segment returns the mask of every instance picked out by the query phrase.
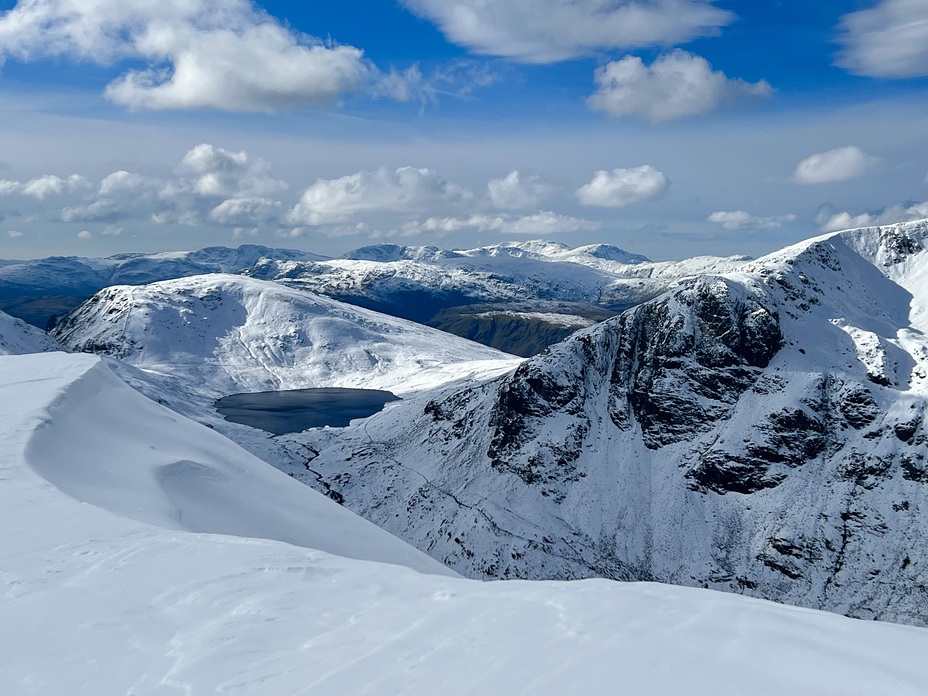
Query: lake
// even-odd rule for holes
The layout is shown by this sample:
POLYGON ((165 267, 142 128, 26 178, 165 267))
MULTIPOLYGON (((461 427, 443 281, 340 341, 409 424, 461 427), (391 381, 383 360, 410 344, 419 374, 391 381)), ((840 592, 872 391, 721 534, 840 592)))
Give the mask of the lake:
POLYGON ((380 411, 386 403, 400 399, 390 392, 378 390, 339 388, 316 388, 280 391, 236 394, 218 399, 215 403, 216 410, 229 421, 261 429, 277 435, 302 431, 308 428, 327 426, 344 427, 353 419, 368 417, 380 411))

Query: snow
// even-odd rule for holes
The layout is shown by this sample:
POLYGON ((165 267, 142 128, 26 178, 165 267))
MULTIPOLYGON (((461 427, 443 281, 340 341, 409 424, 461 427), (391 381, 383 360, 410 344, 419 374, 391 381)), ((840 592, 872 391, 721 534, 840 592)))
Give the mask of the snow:
POLYGON ((0 355, 14 355, 39 352, 56 351, 62 350, 61 346, 44 332, 32 326, 17 318, 12 317, 4 312, 0 312, 0 355))
POLYGON ((179 388, 186 386, 213 399, 233 393, 318 387, 346 387, 381 389, 404 395, 460 379, 501 374, 520 364, 519 358, 431 328, 274 283, 240 276, 213 274, 154 283, 143 287, 119 286, 105 289, 55 329, 59 339, 73 349, 108 353, 156 377, 165 374, 179 388))
POLYGON ((296 694, 562 694, 567 693, 686 694, 922 694, 928 679, 928 630, 863 621, 702 590, 604 581, 483 583, 452 577, 411 549, 236 448, 217 434, 147 401, 115 378, 97 358, 80 355, 50 354, 0 358, 0 653, 0 679, 4 694, 296 694), (203 502, 183 498, 182 490, 195 491, 203 502))

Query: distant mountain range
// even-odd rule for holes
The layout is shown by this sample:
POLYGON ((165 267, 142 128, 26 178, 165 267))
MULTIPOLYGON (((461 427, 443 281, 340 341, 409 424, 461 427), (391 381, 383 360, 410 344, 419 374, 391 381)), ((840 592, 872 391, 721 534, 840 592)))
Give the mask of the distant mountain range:
POLYGON ((100 289, 114 285, 137 285, 209 273, 232 273, 276 281, 390 315, 424 323, 520 356, 532 355, 579 329, 663 292, 679 280, 697 273, 734 268, 745 259, 708 257, 680 262, 657 263, 608 245, 591 245, 574 249, 555 243, 531 241, 499 244, 470 250, 448 251, 432 247, 403 247, 390 244, 364 247, 335 260, 300 251, 245 245, 235 249, 215 247, 192 252, 171 252, 155 254, 124 254, 102 259, 58 257, 22 262, 0 261, 0 309, 44 329, 100 289))

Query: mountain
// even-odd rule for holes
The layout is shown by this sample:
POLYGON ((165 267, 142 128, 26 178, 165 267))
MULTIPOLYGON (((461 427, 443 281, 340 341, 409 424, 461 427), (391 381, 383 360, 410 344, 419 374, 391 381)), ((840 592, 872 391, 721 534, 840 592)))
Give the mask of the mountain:
POLYGON ((928 679, 928 631, 807 611, 703 590, 604 581, 482 583, 455 577, 435 562, 247 454, 221 436, 155 404, 125 386, 95 356, 58 354, 0 357, 0 582, 0 679, 5 693, 86 696, 104 693, 246 693, 258 696, 295 693, 512 694, 599 693, 621 684, 623 693, 772 694, 920 693, 928 679))
POLYGON ((339 258, 312 262, 263 260, 247 274, 301 288, 373 310, 430 325, 525 357, 567 337, 572 330, 616 313, 662 293, 682 279, 709 270, 730 270, 746 262, 744 257, 719 258, 705 257, 677 262, 656 262, 605 244, 573 248, 560 244, 536 240, 523 242, 508 242, 467 250, 448 252, 432 247, 405 247, 389 244, 363 248, 339 258), (565 315, 551 321, 547 314, 565 315))
POLYGON ((294 466, 292 474, 336 491, 347 506, 469 577, 500 578, 579 578, 595 576, 706 587, 872 619, 927 625, 928 492, 928 220, 821 236, 726 272, 698 275, 621 315, 580 331, 499 378, 409 399, 341 433, 312 431, 290 438, 312 448, 313 478, 294 466))
POLYGON ((0 355, 13 355, 64 350, 58 343, 44 332, 32 326, 17 318, 12 317, 4 312, 0 312, 0 355))
POLYGON ((312 261, 326 258, 314 254, 294 250, 274 249, 257 245, 243 245, 238 248, 212 247, 191 251, 148 254, 120 254, 105 258, 55 257, 33 260, 0 262, 0 308, 43 329, 53 317, 68 311, 103 287, 119 284, 145 284, 161 280, 210 273, 240 273, 251 268, 262 259, 297 261, 312 261))
POLYGON ((465 377, 500 374, 518 364, 518 359, 490 348, 411 322, 380 314, 297 289, 242 276, 212 274, 152 283, 144 286, 115 286, 102 290, 63 319, 51 333, 70 350, 110 356, 155 375, 166 375, 211 399, 234 393, 321 387, 381 388, 402 395, 465 377))
POLYGON ((681 279, 708 270, 729 270, 744 262, 744 257, 720 258, 708 257, 678 262, 655 262, 609 245, 590 245, 572 249, 565 245, 537 240, 501 243, 469 250, 448 251, 432 246, 404 246, 385 244, 363 247, 335 260, 306 252, 247 245, 235 249, 212 247, 196 251, 117 255, 101 259, 58 257, 28 261, 0 261, 0 309, 42 328, 52 325, 63 315, 102 288, 120 284, 137 285, 210 273, 229 273, 276 281, 380 312, 426 324, 479 341, 503 351, 528 356, 566 337, 571 331, 660 294, 681 279), (476 314, 471 305, 495 305, 476 314), (553 313, 565 315, 551 322, 548 316, 553 313))

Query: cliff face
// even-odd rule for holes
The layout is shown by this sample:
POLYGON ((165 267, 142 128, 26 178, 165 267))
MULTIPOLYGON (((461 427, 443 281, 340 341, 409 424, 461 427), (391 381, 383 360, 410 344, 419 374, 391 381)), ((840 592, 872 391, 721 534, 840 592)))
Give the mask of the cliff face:
POLYGON ((928 223, 913 223, 816 238, 725 274, 697 277, 628 312, 578 333, 498 379, 407 401, 335 437, 310 433, 295 438, 322 452, 306 465, 350 507, 465 574, 482 577, 571 578, 593 576, 660 581, 732 591, 868 618, 928 624, 928 446, 928 320, 928 223))

